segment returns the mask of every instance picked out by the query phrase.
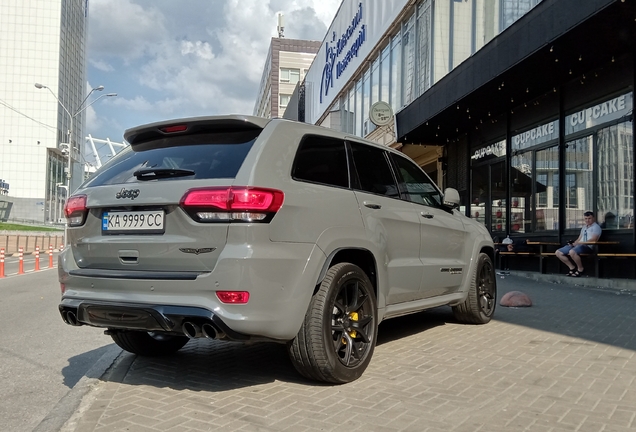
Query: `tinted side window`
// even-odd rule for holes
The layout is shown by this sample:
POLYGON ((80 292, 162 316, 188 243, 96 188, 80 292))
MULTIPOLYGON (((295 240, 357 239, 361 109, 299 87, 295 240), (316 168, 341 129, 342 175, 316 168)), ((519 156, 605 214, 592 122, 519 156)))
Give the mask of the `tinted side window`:
POLYGON ((440 193, 428 176, 417 165, 406 158, 391 154, 393 160, 397 166, 400 177, 401 185, 401 189, 406 192, 406 199, 412 202, 426 205, 434 207, 440 207, 442 203, 442 197, 440 193))
POLYGON ((323 184, 349 188, 349 178, 346 151, 344 142, 340 140, 316 136, 306 136, 300 144, 292 170, 292 177, 296 180, 306 181, 323 184))
POLYGON ((397 198, 399 198, 398 190, 384 150, 373 147, 355 143, 351 143, 353 158, 358 176, 361 190, 372 193, 397 198))

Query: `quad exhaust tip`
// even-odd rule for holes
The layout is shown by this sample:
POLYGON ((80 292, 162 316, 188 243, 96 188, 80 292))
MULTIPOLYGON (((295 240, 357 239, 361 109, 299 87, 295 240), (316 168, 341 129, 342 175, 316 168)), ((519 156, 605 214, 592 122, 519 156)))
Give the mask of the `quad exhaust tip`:
POLYGON ((212 323, 205 323, 200 326, 193 322, 189 321, 185 321, 182 325, 182 331, 184 335, 191 339, 204 337, 210 339, 220 339, 225 337, 225 333, 219 329, 212 323))
POLYGON ((68 311, 65 316, 66 320, 66 321, 69 325, 76 326, 80 326, 81 324, 77 319, 77 318, 76 314, 72 311, 68 311))
POLYGON ((196 338, 202 337, 201 327, 200 327, 196 324, 192 322, 184 322, 182 326, 182 330, 185 335, 191 339, 196 338))

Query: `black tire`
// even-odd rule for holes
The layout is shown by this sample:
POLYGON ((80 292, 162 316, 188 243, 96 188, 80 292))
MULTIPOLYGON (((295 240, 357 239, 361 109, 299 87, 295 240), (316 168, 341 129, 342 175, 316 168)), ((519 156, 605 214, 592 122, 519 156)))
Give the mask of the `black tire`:
POLYGON ((349 263, 339 263, 329 269, 317 292, 312 299, 302 325, 295 339, 288 343, 288 352, 293 364, 300 374, 310 379, 333 383, 346 383, 358 379, 367 367, 373 354, 377 336, 377 306, 372 284, 366 274, 358 267, 349 263))
POLYGON ((113 331, 110 336, 118 346, 127 351, 142 356, 160 356, 174 353, 183 347, 190 339, 185 336, 176 336, 164 334, 157 332, 131 331, 113 331))
POLYGON ((463 303, 452 308, 455 318, 462 323, 475 324, 484 324, 490 321, 495 311, 497 294, 495 271, 492 261, 488 255, 480 252, 474 272, 471 278, 471 285, 466 299, 463 303))

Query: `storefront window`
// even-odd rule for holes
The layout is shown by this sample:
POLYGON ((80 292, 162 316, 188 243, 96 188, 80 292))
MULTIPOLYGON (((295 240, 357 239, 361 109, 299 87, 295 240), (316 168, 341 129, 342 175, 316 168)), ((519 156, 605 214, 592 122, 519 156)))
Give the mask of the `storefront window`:
POLYGON ((512 24, 540 2, 542 0, 502 0, 502 30, 507 28, 512 25, 512 24))
POLYGON ((533 194, 533 151, 529 151, 511 157, 511 200, 512 204, 511 215, 511 232, 531 232, 533 208, 532 198, 533 194))
POLYGON ((370 106, 379 101, 380 87, 380 65, 379 58, 372 62, 371 73, 371 93, 370 106))
POLYGON ((575 140, 566 143, 565 156, 566 171, 565 176, 565 203, 566 213, 565 228, 575 228, 580 226, 583 212, 591 210, 593 204, 592 195, 594 186, 592 173, 593 165, 593 154, 592 150, 593 136, 592 135, 575 140))
POLYGON ((357 81, 355 85, 355 110, 354 114, 355 122, 355 135, 362 136, 362 81, 357 81))
POLYGON ((412 102, 415 98, 415 51, 416 39, 414 33, 415 16, 413 15, 403 25, 402 36, 404 79, 404 104, 406 105, 412 102))
POLYGON ((489 168, 488 164, 472 168, 472 179, 470 217, 485 225, 486 223, 486 204, 489 192, 488 190, 489 168))
POLYGON ((417 27, 419 49, 417 75, 418 73, 418 94, 420 95, 430 88, 431 84, 431 79, 430 75, 431 65, 431 4, 430 0, 426 0, 418 6, 417 27))
POLYGON ((505 163, 501 162, 490 165, 490 177, 492 210, 491 227, 491 232, 502 232, 506 230, 506 200, 505 163))
POLYGON ((371 96, 370 97, 371 86, 370 73, 368 69, 364 73, 363 79, 362 90, 362 108, 361 112, 362 116, 362 123, 363 127, 362 136, 366 136, 370 132, 369 127, 370 121, 368 120, 369 116, 369 112, 371 96))
POLYGON ((380 87, 380 100, 388 103, 390 100, 389 94, 390 84, 390 49, 388 45, 382 52, 381 56, 381 60, 380 87))
POLYGON ((347 108, 348 108, 346 124, 346 133, 355 133, 355 92, 354 88, 349 90, 347 108))
POLYGON ((470 216, 488 227, 491 232, 505 232, 507 223, 506 214, 506 168, 504 158, 506 152, 505 140, 475 149, 471 158, 473 164, 478 164, 472 166, 472 175, 470 216))
POLYGON ((535 155, 536 189, 535 194, 536 198, 535 221, 536 219, 535 231, 558 230, 558 179, 559 155, 557 145, 549 148, 537 151, 535 155))
POLYGON ((632 121, 622 123, 601 129, 597 133, 598 187, 597 198, 597 221, 605 229, 631 228, 633 221, 633 198, 634 194, 633 179, 633 150, 632 121))
POLYGON ((394 113, 398 111, 402 106, 402 89, 401 85, 402 81, 401 77, 402 71, 402 58, 401 35, 397 35, 392 39, 391 58, 391 76, 390 99, 390 103, 394 113))

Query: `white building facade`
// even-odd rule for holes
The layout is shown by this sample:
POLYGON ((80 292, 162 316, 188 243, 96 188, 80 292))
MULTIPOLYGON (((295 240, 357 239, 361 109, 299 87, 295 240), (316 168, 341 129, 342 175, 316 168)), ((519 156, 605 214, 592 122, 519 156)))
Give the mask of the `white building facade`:
POLYGON ((290 101, 297 84, 303 80, 310 66, 321 43, 316 41, 281 38, 272 38, 264 68, 258 95, 253 114, 257 116, 268 118, 281 117, 290 101))
POLYGON ((70 190, 75 190, 83 180, 84 136, 85 112, 77 113, 86 95, 86 45, 88 14, 88 0, 3 0, 0 5, 0 179, 5 185, 0 200, 14 204, 8 219, 57 224, 63 216, 62 210, 67 191, 68 152, 63 147, 71 141, 72 164, 70 190))

